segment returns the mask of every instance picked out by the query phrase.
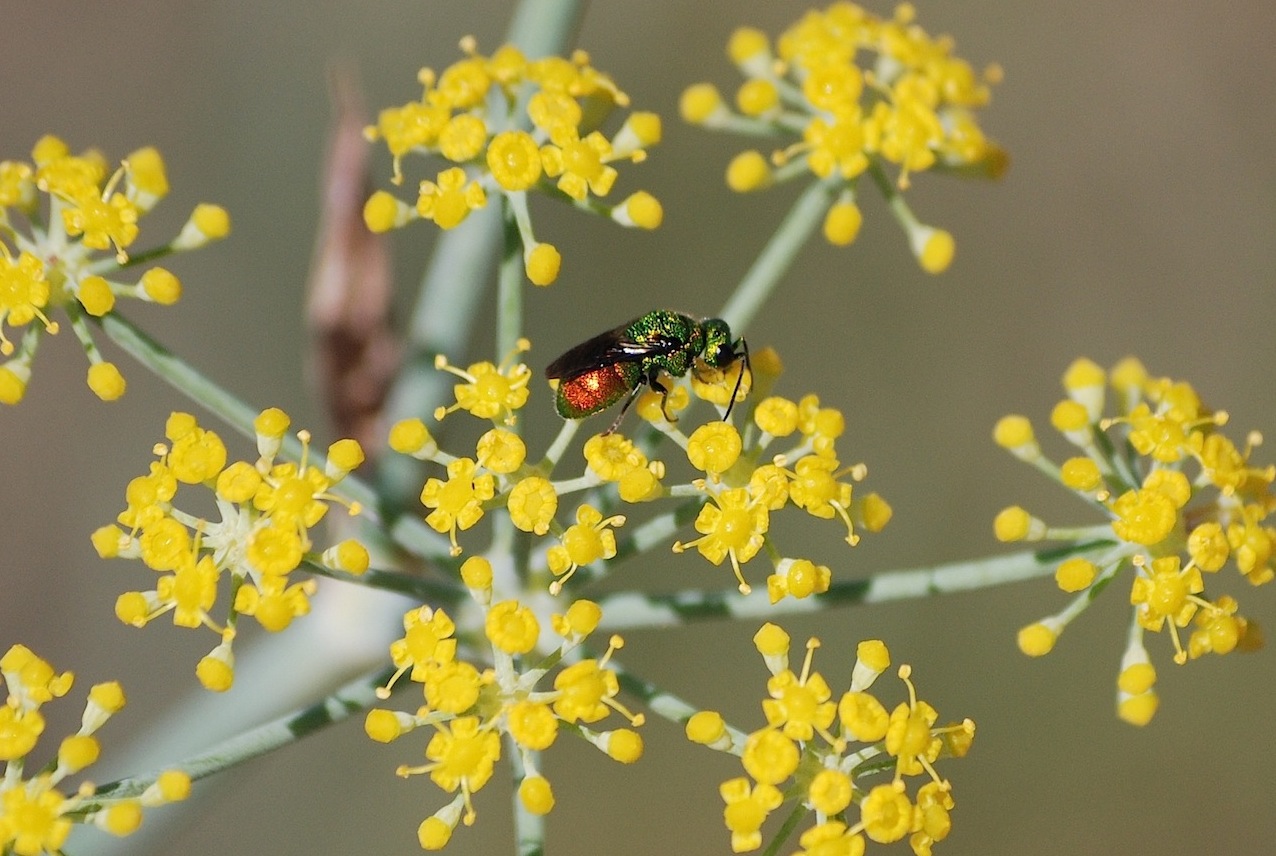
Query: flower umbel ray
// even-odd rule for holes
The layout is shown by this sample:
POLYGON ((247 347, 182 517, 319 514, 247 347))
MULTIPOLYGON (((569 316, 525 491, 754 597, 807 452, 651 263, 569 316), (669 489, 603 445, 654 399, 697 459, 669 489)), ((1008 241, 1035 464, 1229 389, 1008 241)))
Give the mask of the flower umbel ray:
POLYGON ((654 229, 663 219, 659 202, 641 190, 616 203, 604 203, 620 175, 617 164, 642 162, 661 137, 661 121, 655 113, 630 111, 610 138, 600 128, 609 114, 628 107, 629 99, 610 78, 592 66, 588 53, 577 50, 569 57, 528 58, 514 45, 504 45, 489 56, 480 53, 475 38, 467 36, 459 44, 465 56, 439 73, 423 68, 417 77, 423 88, 421 99, 381 110, 376 123, 364 129, 367 139, 384 141, 393 159, 392 185, 404 182, 403 165, 408 156, 430 156, 448 164, 431 180, 422 181, 415 205, 407 205, 385 190, 376 191, 365 204, 364 219, 371 231, 382 232, 427 218, 445 230, 461 224, 471 211, 487 204, 487 194, 501 194, 514 215, 528 279, 536 285, 548 285, 557 278, 562 257, 556 247, 535 238, 528 202, 529 194, 539 192, 574 204, 578 210, 605 215, 621 226, 654 229))
POLYGON ((164 267, 150 267, 139 276, 128 268, 140 260, 150 261, 177 251, 195 248, 229 234, 229 216, 218 205, 198 205, 179 235, 160 247, 130 257, 130 249, 140 233, 139 220, 169 192, 164 160, 153 146, 133 151, 111 172, 103 155, 93 149, 75 156, 63 140, 48 134, 33 146, 31 162, 0 160, 0 356, 13 358, 0 365, 0 403, 15 404, 24 397, 35 353, 44 335, 59 333, 62 324, 53 316, 64 314, 89 361, 87 385, 101 400, 114 401, 123 395, 127 384, 116 366, 102 357, 86 319, 109 315, 119 299, 131 298, 170 306, 180 298, 182 286, 178 278, 164 267), (3 327, 24 331, 17 346, 3 327))
MULTIPOLYGON (((446 612, 426 606, 409 612, 404 618, 405 636, 390 646, 398 671, 391 683, 404 675, 423 688, 424 704, 410 705, 408 712, 377 708, 367 715, 364 728, 372 739, 388 743, 424 726, 434 731, 425 749, 426 764, 399 766, 398 775, 425 774, 445 792, 458 795, 424 821, 417 832, 422 846, 430 850, 443 848, 458 824, 472 825, 477 815, 473 796, 485 786, 501 756, 503 742, 517 753, 518 768, 526 774, 518 795, 525 810, 537 815, 550 811, 555 803, 549 782, 537 772, 537 754, 551 748, 562 730, 577 734, 623 763, 633 763, 642 753, 642 740, 630 727, 598 732, 591 727, 616 711, 633 727, 643 724, 643 717, 629 712, 616 699, 620 684, 608 661, 624 642, 613 636, 603 657, 581 659, 576 652, 601 621, 601 610, 592 601, 575 600, 564 613, 551 616, 548 623, 559 644, 551 651, 540 650, 541 622, 532 608, 517 599, 492 602, 492 566, 485 557, 471 556, 462 566, 462 578, 483 618, 482 635, 489 647, 489 665, 481 668, 457 658, 456 626, 446 612), (549 682, 553 666, 567 660, 575 661, 557 671, 549 682)), ((388 688, 378 696, 389 698, 388 688)))
MULTIPOLYGON (((928 854, 932 845, 948 835, 953 802, 950 782, 940 778, 933 765, 942 757, 964 757, 975 734, 973 721, 937 727, 935 709, 918 698, 906 664, 897 671, 907 690, 907 699, 889 713, 870 688, 889 665, 889 653, 879 640, 860 642, 849 687, 835 700, 829 685, 812 666, 819 641, 809 640, 800 674, 788 668, 789 635, 775 624, 765 624, 753 639, 771 674, 762 706, 768 724, 747 735, 726 726, 719 714, 704 710, 687 720, 687 735, 694 742, 739 756, 746 775, 723 782, 720 791, 726 805, 724 816, 734 853, 751 851, 762 847, 762 827, 769 814, 790 799, 798 803, 797 810, 815 810, 817 823, 800 836, 805 853, 864 853, 864 838, 885 844, 909 836, 915 852, 928 854), (859 821, 853 824, 826 819, 845 816, 854 804, 859 806, 859 821), (909 779, 919 776, 926 779, 909 799, 909 779), (890 769, 892 779, 873 786, 871 778, 890 769), (895 759, 891 765, 880 764, 882 757, 895 759)), ((778 852, 783 840, 776 840, 768 852, 778 852)))
POLYGON ((101 683, 91 687, 78 731, 62 740, 54 760, 29 777, 24 778, 27 755, 35 749, 46 724, 40 707, 69 693, 75 678, 70 672, 57 673, 49 664, 23 645, 13 645, 0 659, 0 673, 9 695, 0 710, 0 759, 6 763, 6 774, 0 778, 0 851, 25 856, 60 852, 75 823, 91 824, 116 836, 128 836, 140 826, 143 809, 187 798, 191 782, 188 774, 175 770, 166 771, 138 797, 114 798, 96 796, 93 785, 85 781, 68 797, 58 786, 94 763, 100 754, 99 730, 125 705, 124 691, 116 681, 101 683))
POLYGON ((1205 655, 1254 649, 1260 641, 1249 621, 1237 614, 1237 601, 1229 595, 1210 597, 1207 590, 1230 563, 1252 585, 1266 584, 1276 572, 1271 563, 1276 534, 1267 517, 1276 506, 1272 490, 1276 468, 1249 463, 1262 438, 1254 431, 1239 448, 1222 433, 1228 415, 1206 408, 1194 388, 1186 382, 1150 376, 1139 361, 1129 357, 1106 371, 1086 358, 1075 361, 1064 374, 1065 397, 1054 407, 1050 422, 1079 453, 1057 465, 1045 457, 1025 416, 1005 416, 993 432, 996 442, 1088 502, 1106 524, 1067 528, 1050 526, 1016 505, 999 513, 995 529, 1000 540, 1109 540, 1111 547, 1093 559, 1075 556, 1061 563, 1055 577, 1060 588, 1075 595, 1068 607, 1021 630, 1018 643, 1025 653, 1038 657, 1052 649, 1063 629, 1122 571, 1131 570, 1132 625, 1118 686, 1118 713, 1129 722, 1145 725, 1157 707, 1154 672, 1143 648, 1143 633, 1167 633, 1178 665, 1205 655), (1103 416, 1109 388, 1115 395, 1116 415, 1103 416), (1196 624, 1185 643, 1179 631, 1196 624))
POLYGON ((363 462, 363 451, 354 440, 341 440, 329 446, 322 468, 311 460, 309 432, 297 432, 303 449, 299 463, 275 460, 291 420, 281 411, 271 407, 255 419, 258 459, 229 462, 226 446, 216 433, 199 426, 194 416, 177 411, 170 415, 164 430, 168 442, 157 444, 149 473, 131 480, 126 491, 126 509, 117 516, 118 525, 101 526, 91 538, 102 558, 137 558, 161 576, 153 590, 124 592, 116 601, 117 618, 138 628, 171 611, 176 627, 208 627, 218 633, 221 641, 200 664, 197 674, 208 689, 227 690, 233 677, 233 642, 238 615, 250 615, 269 631, 281 631, 309 611, 309 599, 317 587, 313 580, 297 582, 289 576, 306 561, 357 575, 368 569, 368 551, 353 539, 316 554, 310 534, 333 504, 343 505, 352 516, 361 508, 338 497, 332 489, 363 462), (212 519, 187 511, 177 500, 180 487, 209 491, 219 517, 212 519), (230 578, 234 598, 221 621, 212 617, 222 573, 230 578))
POLYGON ((955 247, 951 233, 918 222, 902 196, 918 172, 939 171, 966 176, 999 177, 1009 165, 1006 153, 983 133, 975 113, 990 101, 991 85, 1001 80, 1001 68, 990 65, 980 76, 966 61, 954 55, 951 37, 931 37, 916 22, 912 4, 899 3, 892 19, 881 18, 855 4, 842 2, 807 12, 773 40, 760 30, 742 26, 731 35, 727 53, 745 79, 734 94, 734 109, 712 83, 698 83, 685 90, 679 107, 683 118, 693 125, 788 141, 773 148, 769 158, 756 148, 743 151, 732 160, 726 172, 727 185, 739 192, 753 192, 805 176, 828 182, 836 200, 825 215, 824 234, 831 243, 843 246, 856 240, 862 219, 856 200, 865 174, 883 192, 923 270, 938 274, 950 265, 955 247))

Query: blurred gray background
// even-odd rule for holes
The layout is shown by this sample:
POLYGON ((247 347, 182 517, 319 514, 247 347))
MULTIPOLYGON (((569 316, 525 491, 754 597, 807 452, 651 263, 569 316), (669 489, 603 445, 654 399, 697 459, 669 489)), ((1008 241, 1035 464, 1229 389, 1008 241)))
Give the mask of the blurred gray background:
MULTIPOLYGON (((920 217, 957 235, 957 260, 942 278, 919 272, 887 211, 866 192, 864 232, 847 250, 813 242, 748 335, 751 346, 776 345, 787 364, 780 391, 795 397, 812 390, 848 414, 842 457, 869 463, 871 484, 895 506, 891 527, 848 554, 832 525, 812 529, 812 551, 842 578, 997 552, 989 520, 1002 506, 1018 501, 1060 523, 1085 522, 1084 511, 991 444, 990 427, 1006 411, 1030 414, 1044 433, 1062 370, 1079 354, 1106 364, 1133 352, 1155 373, 1190 379, 1208 404, 1231 411, 1234 439, 1251 428, 1276 432, 1276 386, 1271 382, 1276 168, 1275 8, 1270 3, 1121 2, 1117 3, 918 3, 919 21, 930 33, 949 32, 975 67, 998 61, 1007 74, 981 124, 1013 153, 1012 171, 997 185, 919 175, 909 196, 920 217)), ((23 158, 46 131, 118 158, 140 145, 156 144, 167 159, 173 194, 143 222, 142 248, 173 234, 196 201, 219 201, 235 218, 231 240, 173 262, 187 289, 177 308, 127 311, 153 333, 252 404, 282 406, 326 441, 331 437, 306 386, 300 302, 317 219, 317 183, 330 116, 329 71, 341 64, 357 71, 373 109, 417 97, 416 69, 453 62, 459 37, 473 33, 486 52, 501 42, 509 2, 73 2, 9 2, 0 47, 5 96, 0 158, 23 158)), ((1045 582, 920 602, 838 610, 786 623, 798 644, 811 633, 825 641, 817 661, 835 685, 858 639, 880 635, 944 718, 974 717, 980 730, 970 758, 942 768, 955 784, 954 832, 938 853, 1262 853, 1276 836, 1271 800, 1272 652, 1172 666, 1168 639, 1151 638, 1163 706, 1150 728, 1132 729, 1113 716, 1114 683, 1125 634, 1124 582, 1070 628, 1051 657, 1029 662, 1013 647, 1016 628, 1063 606, 1063 596, 1045 582)), ((81 676, 68 717, 92 682, 119 677, 132 703, 104 734, 103 777, 116 742, 148 733, 170 702, 193 692, 193 665, 213 639, 159 623, 139 633, 113 619, 115 595, 150 583, 140 565, 97 560, 87 535, 119 512, 127 479, 143 471, 168 411, 191 406, 117 353, 131 386, 122 402, 101 405, 83 385, 85 361, 68 329, 42 345, 26 402, 0 414, 4 450, 0 502, 0 647, 19 641, 81 676)), ((794 2, 598 2, 591 4, 578 41, 642 108, 665 116, 665 139, 645 165, 624 169, 617 193, 647 188, 665 203, 665 226, 653 235, 610 228, 532 200, 539 235, 562 248, 566 267, 557 285, 527 295, 535 369, 574 342, 656 306, 709 314, 719 308, 793 197, 789 189, 739 199, 722 187, 721 170, 746 141, 682 126, 675 113, 683 86, 707 78, 727 89, 738 80, 722 52, 731 28, 747 23, 775 33, 807 7, 794 2)), ((431 782, 394 778, 395 764, 417 761, 418 741, 376 747, 353 721, 197 787, 191 807, 148 852, 333 853, 416 853, 415 826, 444 801, 431 782)), ((643 763, 624 769, 574 740, 561 740, 545 761, 559 804, 548 820, 550 853, 729 853, 716 785, 739 770, 728 758, 686 745, 678 728, 652 719, 643 763)), ((755 728, 766 675, 749 641, 756 626, 718 623, 628 636, 624 662, 643 676, 755 728)), ((478 798, 479 820, 449 844, 451 854, 510 853, 509 791, 500 772, 478 798)), ((728 585, 721 571, 691 560, 662 575, 662 556, 618 570, 615 585, 728 585)), ((434 236, 423 226, 394 236, 399 282, 412 284, 434 236)), ((1271 626, 1276 597, 1236 586, 1245 612, 1271 626)), ((382 187, 390 167, 383 151, 375 160, 382 187)), ((53 721, 48 741, 74 725, 53 721)))

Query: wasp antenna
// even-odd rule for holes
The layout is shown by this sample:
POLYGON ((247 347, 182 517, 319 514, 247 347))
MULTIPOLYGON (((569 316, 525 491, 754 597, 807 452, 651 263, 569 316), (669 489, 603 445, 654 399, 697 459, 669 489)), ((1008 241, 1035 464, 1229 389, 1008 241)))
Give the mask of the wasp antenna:
POLYGON ((751 367, 747 341, 742 337, 735 343, 741 348, 742 352, 743 366, 738 376, 729 401, 728 406, 724 415, 724 420, 728 418, 736 402, 738 394, 745 372, 751 372, 751 367))

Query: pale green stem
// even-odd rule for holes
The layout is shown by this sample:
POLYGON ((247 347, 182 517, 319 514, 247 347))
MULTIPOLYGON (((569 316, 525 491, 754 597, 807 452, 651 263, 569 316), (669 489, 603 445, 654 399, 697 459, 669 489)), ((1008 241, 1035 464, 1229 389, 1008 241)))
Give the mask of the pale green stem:
POLYGON ((1060 612, 1056 613, 1053 617, 1060 625, 1058 633, 1088 607, 1126 564, 1124 561, 1112 561, 1110 555, 1106 563, 1102 560, 1095 563, 1101 568, 1101 572, 1088 588, 1078 593, 1060 612))
POLYGON ((820 227, 824 215, 843 182, 839 177, 836 181, 829 179, 814 182, 805 189, 765 246, 719 315, 737 335, 747 327, 787 271, 806 240, 820 227))
POLYGON ((774 838, 762 856, 776 856, 794 832, 801 821, 809 812, 803 801, 798 800, 774 838))
MULTIPOLYGON (((518 342, 522 335, 523 314, 522 295, 524 284, 522 257, 522 244, 514 208, 506 197, 502 197, 503 247, 498 269, 496 327, 495 331, 497 360, 502 361, 516 350, 518 342)), ((525 579, 528 541, 517 537, 510 514, 500 514, 493 517, 493 544, 505 544, 517 548, 516 568, 525 579)), ((520 421, 505 428, 515 433, 520 433, 520 421)))
POLYGON ((773 605, 761 591, 745 597, 734 590, 691 590, 659 595, 629 591, 600 596, 596 599, 604 615, 599 629, 611 632, 630 629, 676 626, 710 618, 769 620, 782 615, 813 613, 848 604, 868 604, 974 590, 1050 576, 1063 558, 1108 550, 1115 543, 1111 540, 1082 543, 1054 549, 1022 552, 974 560, 940 564, 928 568, 896 570, 875 574, 870 579, 834 583, 826 593, 805 599, 786 598, 773 605))
POLYGON ((582 424, 581 420, 568 419, 564 421, 562 428, 545 455, 543 461, 543 465, 548 467, 548 471, 552 471, 556 466, 582 424))
POLYGON ((386 569, 370 568, 362 574, 357 575, 328 567, 316 561, 304 560, 300 567, 313 574, 344 582, 367 586, 374 589, 399 593, 436 607, 452 607, 468 598, 466 591, 459 583, 386 569))
MULTIPOLYGON (((455 360, 469 342, 499 246, 500 216, 496 206, 473 212, 459 227, 440 233, 425 273, 419 297, 409 325, 405 344, 406 358, 386 398, 384 417, 387 424, 433 412, 456 381, 451 375, 434 370, 434 358, 441 353, 455 360)), ((426 463, 400 455, 383 455, 379 461, 375 482, 388 516, 415 505, 425 477, 426 463)))
MULTIPOLYGON (((470 340, 495 259, 499 258, 501 215, 496 205, 473 212, 459 227, 440 233, 423 280, 408 330, 407 359, 387 397, 385 412, 386 424, 433 411, 453 382, 432 368, 435 354, 458 355, 470 340)), ((532 58, 561 53, 574 39, 586 6, 583 0, 522 0, 514 11, 506 39, 532 58)), ((375 481, 385 517, 393 517, 415 505, 424 478, 425 464, 405 456, 385 455, 380 460, 375 481)), ((520 115, 515 121, 521 126, 529 120, 520 115)))
MULTIPOLYGON (((524 272, 522 257, 522 243, 514 211, 509 201, 503 197, 503 253, 498 271, 496 349, 499 361, 516 349, 518 340, 522 337, 524 272)), ((509 430, 518 431, 517 423, 509 430)))
POLYGON ((529 812, 523 805, 518 793, 521 783, 529 774, 523 762, 522 750, 507 732, 505 738, 506 750, 514 770, 513 785, 513 805, 515 829, 516 849, 517 856, 541 856, 544 852, 544 839, 545 825, 543 817, 529 812))
POLYGON ((905 229, 909 233, 918 226, 922 225, 912 211, 904 197, 895 184, 889 177, 878 161, 874 160, 870 164, 868 173, 883 195, 897 220, 905 229))
POLYGON ((359 677, 319 701, 229 739, 202 753, 151 772, 125 778, 97 787, 94 793, 95 797, 114 799, 138 796, 156 781, 161 772, 168 770, 182 770, 195 781, 298 740, 327 726, 343 721, 353 714, 368 709, 377 702, 376 689, 386 683, 395 672, 395 666, 386 666, 359 677))
POLYGON ((1048 527, 1045 538, 1052 541, 1067 542, 1098 541, 1112 538, 1113 531, 1110 524, 1096 524, 1088 526, 1066 527, 1048 527))

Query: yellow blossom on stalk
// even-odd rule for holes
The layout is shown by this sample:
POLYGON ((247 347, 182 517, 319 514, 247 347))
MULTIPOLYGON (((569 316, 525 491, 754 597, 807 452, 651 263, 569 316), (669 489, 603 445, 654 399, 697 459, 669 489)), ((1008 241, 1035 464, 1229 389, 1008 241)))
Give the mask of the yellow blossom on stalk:
POLYGON ((160 574, 152 590, 125 592, 116 601, 116 615, 123 622, 139 628, 170 612, 175 626, 213 629, 221 641, 197 672, 208 689, 228 690, 234 662, 230 648, 236 615, 251 615, 267 630, 278 631, 309 612, 309 599, 316 589, 313 579, 299 582, 289 576, 306 561, 357 575, 367 570, 368 551, 355 541, 345 541, 327 550, 316 550, 309 531, 320 523, 335 502, 354 514, 360 509, 332 492, 346 475, 363 461, 363 452, 352 439, 331 444, 324 465, 313 463, 308 431, 297 432, 303 449, 298 462, 276 460, 289 419, 281 410, 268 409, 256 419, 259 456, 253 461, 228 461, 227 449, 218 434, 199 426, 192 414, 173 412, 165 425, 166 444, 157 444, 149 472, 132 480, 126 491, 126 509, 116 517, 118 525, 101 526, 92 536, 93 545, 101 557, 138 559, 160 574), (180 486, 210 490, 219 518, 209 519, 185 510, 177 503, 180 486), (222 618, 214 614, 222 574, 230 575, 235 596, 222 618))
POLYGON ((925 171, 997 178, 1009 164, 1006 153, 983 134, 974 112, 990 102, 990 86, 1000 80, 1001 69, 991 65, 979 76, 966 61, 953 55, 953 40, 948 36, 932 37, 913 21, 913 6, 901 3, 892 19, 881 18, 852 3, 835 3, 823 10, 809 10, 773 41, 760 30, 741 26, 732 36, 727 53, 744 78, 734 96, 735 112, 712 85, 698 82, 685 91, 679 108, 685 121, 711 129, 744 130, 785 140, 774 147, 768 164, 761 152, 749 150, 733 159, 727 173, 727 185, 742 193, 809 174, 825 182, 838 199, 825 220, 825 236, 836 246, 854 242, 862 217, 853 200, 865 175, 885 193, 922 269, 934 274, 948 268, 954 252, 951 234, 918 222, 900 195, 910 186, 912 175, 925 171))
POLYGON ((588 505, 582 505, 576 511, 576 522, 565 531, 559 544, 552 546, 547 553, 547 561, 550 571, 558 578, 551 584, 550 593, 556 595, 578 567, 601 560, 613 558, 617 550, 614 532, 611 527, 622 526, 625 521, 624 515, 614 515, 606 518, 596 509, 588 505))
MULTIPOLYGON (((111 172, 101 153, 91 150, 75 156, 61 139, 48 134, 35 143, 31 163, 0 160, 0 224, 5 237, 0 238, 0 356, 8 360, 0 365, 0 403, 15 404, 24 397, 34 357, 44 334, 57 334, 62 327, 56 316, 64 313, 91 364, 85 381, 100 400, 116 401, 127 387, 117 367, 104 359, 94 341, 88 320, 109 314, 120 297, 170 305, 180 299, 181 282, 165 268, 149 266, 139 274, 130 270, 130 250, 139 235, 139 221, 169 190, 163 159, 152 146, 134 151, 111 172)), ((148 259, 199 246, 226 236, 230 219, 219 206, 200 205, 178 237, 144 253, 148 259)))
POLYGON ((486 206, 486 197, 480 183, 468 179, 463 169, 454 167, 440 172, 435 181, 421 181, 416 207, 417 213, 423 218, 433 221, 441 228, 447 230, 460 225, 472 210, 486 206))
POLYGON ((23 645, 13 645, 0 659, 0 676, 9 696, 0 710, 0 759, 6 762, 8 774, 0 779, 0 851, 27 856, 60 852, 75 823, 91 824, 119 837, 130 834, 140 826, 142 808, 184 799, 189 793, 189 777, 181 771, 166 771, 138 797, 99 796, 93 785, 85 781, 68 796, 59 788, 67 777, 79 773, 98 759, 100 748, 96 733, 126 704, 123 691, 117 682, 100 683, 91 688, 78 731, 62 740, 53 762, 24 779, 23 768, 45 727, 41 706, 66 694, 75 680, 70 672, 57 674, 49 664, 23 645))
MULTIPOLYGON (((846 528, 846 541, 853 546, 860 541, 856 529, 879 532, 891 518, 891 506, 876 493, 857 494, 843 476, 859 482, 868 475, 865 465, 840 466, 835 448, 847 425, 840 410, 822 405, 817 395, 806 395, 799 402, 772 395, 734 409, 752 423, 745 431, 722 419, 702 423, 685 435, 663 417, 660 393, 652 391, 638 398, 638 409, 666 433, 678 437, 691 465, 706 475, 690 484, 707 498, 694 523, 700 538, 674 542, 675 553, 693 547, 715 565, 730 558, 740 592, 752 591, 741 569, 769 541, 771 516, 791 505, 821 519, 839 519, 846 528), (780 439, 792 444, 781 454, 770 453, 767 448, 780 439)), ((583 450, 592 476, 619 484, 619 497, 626 502, 647 501, 670 492, 659 483, 665 469, 657 462, 649 463, 629 439, 614 432, 589 438, 583 450)), ((803 598, 829 589, 830 568, 807 559, 784 559, 775 551, 776 572, 767 578, 768 593, 773 602, 788 596, 803 598)), ((768 389, 779 372, 778 357, 764 349, 758 352, 753 372, 768 389)), ((731 371, 719 372, 713 387, 725 390, 724 397, 704 395, 724 408, 736 383, 731 371)))
POLYGON ((466 382, 453 386, 457 402, 449 407, 439 407, 435 412, 435 418, 442 420, 448 413, 464 410, 481 419, 489 419, 513 426, 515 420, 515 412, 525 404, 529 395, 528 384, 531 378, 531 369, 524 364, 515 362, 519 355, 530 349, 530 341, 521 338, 514 350, 498 366, 490 362, 480 362, 471 365, 464 371, 452 365, 440 354, 435 361, 435 368, 453 374, 466 382))
POLYGON ((530 476, 516 483, 508 495, 507 508, 511 519, 517 529, 543 536, 548 532, 558 506, 558 498, 550 481, 540 476, 530 476))
POLYGON ((761 825, 788 799, 800 803, 798 808, 844 819, 814 824, 801 835, 802 853, 863 854, 866 838, 879 842, 895 841, 910 834, 917 853, 929 853, 931 844, 946 837, 951 827, 949 813, 954 806, 949 779, 941 778, 934 765, 944 757, 962 757, 969 749, 975 729, 971 720, 940 727, 934 707, 918 699, 907 665, 898 670, 907 695, 888 717, 884 704, 868 691, 873 679, 885 669, 890 657, 881 641, 869 640, 859 645, 849 688, 837 699, 821 674, 813 669, 818 640, 809 640, 799 674, 789 668, 787 634, 774 625, 765 625, 754 638, 771 674, 762 707, 768 724, 748 735, 726 728, 718 715, 702 711, 689 720, 686 732, 693 741, 740 757, 746 776, 726 780, 720 787, 733 852, 749 852, 762 847, 761 825), (909 799, 912 778, 922 779, 909 799), (873 777, 887 776, 874 785, 873 777))
POLYGON ((1128 722, 1145 725, 1157 710, 1157 696, 1143 676, 1152 668, 1142 644, 1144 633, 1167 635, 1177 664, 1206 655, 1253 649, 1260 641, 1253 625, 1238 614, 1238 601, 1228 594, 1212 599, 1205 590, 1230 563, 1251 585, 1265 584, 1276 574, 1270 562, 1276 542, 1276 527, 1267 519, 1276 506, 1276 466, 1254 466, 1249 459, 1262 438, 1253 431, 1239 447, 1221 432, 1228 415, 1207 409, 1190 383, 1152 376, 1132 357, 1106 371, 1088 359, 1076 360, 1063 377, 1065 396, 1052 410, 1051 423, 1079 453, 1057 467, 1045 459, 1025 416, 1004 417, 993 433, 998 444, 1047 473, 1090 504, 1105 523, 1059 530, 1018 508, 1004 510, 996 523, 999 536, 1015 530, 1034 540, 1066 540, 1054 577, 1060 589, 1075 596, 1071 604, 1056 614, 1031 623, 1019 632, 1020 649, 1036 657, 1051 651, 1067 624, 1085 609, 1095 593, 1122 572, 1130 572, 1131 631, 1118 684, 1118 714, 1128 722), (1116 415, 1104 416, 1104 406, 1115 401, 1116 415), (1012 525, 1011 511, 1027 523, 1012 525), (1104 397, 1108 385, 1118 394, 1104 397))
POLYGON ((633 761, 641 751, 641 740, 628 728, 597 732, 590 726, 617 711, 631 726, 642 725, 642 716, 629 713, 615 698, 620 684, 608 661, 622 641, 614 636, 600 659, 579 659, 573 653, 597 626, 602 617, 600 607, 588 601, 575 601, 564 614, 540 619, 530 605, 516 600, 487 603, 477 566, 486 560, 468 560, 467 583, 483 617, 482 637, 488 644, 489 669, 457 659, 456 626, 444 610, 423 606, 404 615, 405 636, 391 644, 391 655, 399 670, 377 696, 388 700, 391 686, 405 675, 422 686, 425 704, 413 703, 405 712, 376 707, 365 718, 365 733, 378 742, 390 743, 420 728, 429 729, 424 765, 401 765, 396 772, 403 777, 425 774, 443 791, 457 796, 420 824, 419 841, 427 849, 443 848, 459 824, 471 825, 476 818, 475 796, 490 779, 505 747, 512 746, 526 775, 519 789, 520 802, 535 815, 553 810, 553 787, 537 770, 537 754, 553 746, 564 724, 618 761, 633 761), (546 667, 521 665, 545 657, 576 662, 557 671, 551 685, 546 667), (546 624, 560 640, 556 645, 541 630, 546 624))
POLYGON ((776 603, 787 596, 799 599, 827 591, 831 580, 831 570, 826 566, 818 565, 806 559, 784 559, 777 565, 777 573, 768 577, 767 582, 768 595, 771 603, 776 603))
POLYGON ((648 112, 630 111, 610 137, 599 126, 618 108, 628 108, 629 98, 604 74, 595 69, 584 50, 567 57, 528 58, 512 45, 502 46, 489 56, 481 54, 473 37, 465 37, 459 45, 465 56, 439 73, 427 68, 417 74, 423 90, 419 100, 381 110, 376 122, 365 129, 366 138, 384 142, 393 160, 392 184, 403 183, 405 162, 409 156, 435 156, 448 165, 430 179, 421 182, 418 197, 411 205, 380 189, 372 194, 364 208, 365 221, 373 232, 383 232, 424 218, 447 230, 460 224, 471 211, 486 205, 488 193, 504 194, 515 212, 529 281, 546 286, 557 278, 562 259, 556 247, 535 239, 525 197, 529 190, 583 204, 577 208, 606 216, 623 226, 650 229, 659 225, 662 215, 658 201, 642 190, 617 203, 604 203, 620 174, 617 165, 625 161, 640 163, 661 137, 660 117, 648 112))
POLYGON ((495 479, 490 473, 478 474, 475 462, 468 458, 460 458, 448 465, 447 481, 432 477, 426 481, 420 497, 423 504, 432 510, 426 518, 426 523, 438 532, 448 534, 452 544, 452 555, 459 555, 462 551, 456 541, 456 530, 466 530, 473 526, 483 515, 482 503, 492 498, 495 493, 495 479))
POLYGON ((689 542, 676 542, 673 549, 678 552, 694 547, 713 564, 718 565, 729 557, 741 592, 747 595, 752 589, 744 579, 740 566, 754 557, 764 544, 764 537, 769 527, 769 513, 766 505, 749 497, 747 489, 738 488, 724 491, 703 506, 695 522, 695 528, 702 536, 689 542))
POLYGON ((721 783, 720 793, 726 805, 723 812, 725 824, 731 833, 732 852, 743 852, 758 849, 762 842, 761 827, 768 815, 783 803, 783 794, 773 785, 762 783, 752 785, 747 777, 740 777, 721 783))

